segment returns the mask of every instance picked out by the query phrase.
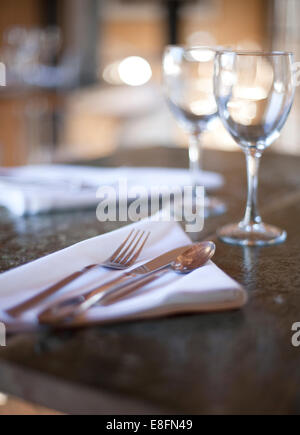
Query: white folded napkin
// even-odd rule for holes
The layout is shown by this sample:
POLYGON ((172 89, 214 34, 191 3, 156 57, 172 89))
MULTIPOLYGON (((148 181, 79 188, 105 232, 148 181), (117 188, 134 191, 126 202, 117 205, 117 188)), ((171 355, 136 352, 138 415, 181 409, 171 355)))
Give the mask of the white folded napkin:
MULTIPOLYGON (((19 216, 30 215, 64 209, 75 209, 96 206, 99 201, 96 196, 97 189, 101 186, 117 186, 119 180, 126 180, 130 189, 136 186, 145 187, 150 193, 150 188, 154 185, 178 186, 183 187, 191 184, 189 171, 185 169, 155 168, 132 168, 128 167, 112 168, 100 168, 80 166, 58 165, 39 165, 8 169, 0 167, 0 204, 6 207, 13 213, 19 216)), ((220 188, 223 184, 223 179, 221 175, 210 172, 200 172, 198 183, 209 190, 220 188)))
MULTIPOLYGON (((113 232, 90 239, 18 268, 0 275, 0 321, 4 322, 10 330, 31 329, 37 327, 37 314, 51 303, 79 294, 85 290, 91 289, 96 285, 116 277, 123 273, 99 268, 89 272, 43 303, 38 307, 23 315, 17 322, 5 315, 5 310, 37 294, 44 289, 72 273, 90 264, 100 263, 108 258, 126 237, 133 228, 151 231, 151 235, 139 260, 139 265, 175 248, 188 245, 192 242, 177 222, 154 222, 153 218, 141 221, 113 232)), ((212 311, 235 309, 243 306, 248 301, 244 289, 210 261, 203 267, 187 275, 180 275, 171 270, 157 280, 138 290, 125 299, 108 306, 97 306, 89 310, 77 323, 85 325, 169 315, 177 313, 212 311)))

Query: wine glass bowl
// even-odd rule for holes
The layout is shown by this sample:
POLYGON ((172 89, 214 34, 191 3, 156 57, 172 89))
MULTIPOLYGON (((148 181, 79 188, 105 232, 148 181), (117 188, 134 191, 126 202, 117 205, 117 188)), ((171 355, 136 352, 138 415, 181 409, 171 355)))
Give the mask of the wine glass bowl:
POLYGON ((227 226, 218 231, 219 237, 227 243, 252 246, 277 244, 284 241, 287 235, 285 231, 263 223, 258 211, 257 202, 258 171, 263 151, 278 138, 290 112, 293 103, 295 92, 293 77, 293 54, 284 52, 237 52, 223 51, 216 55, 215 67, 214 90, 220 117, 226 129, 245 153, 247 161, 248 187, 248 198, 246 211, 244 219, 241 223, 227 226))
POLYGON ((214 96, 213 84, 214 64, 215 54, 214 50, 207 48, 186 48, 175 46, 170 46, 166 48, 163 63, 164 83, 168 104, 175 117, 184 130, 192 134, 199 134, 208 128, 210 123, 218 116, 218 111, 214 96))
MULTIPOLYGON (((194 47, 168 46, 165 50, 163 58, 163 69, 164 89, 168 105, 175 118, 184 131, 188 133, 189 137, 189 153, 191 180, 194 189, 201 183, 202 158, 202 133, 212 128, 215 120, 218 116, 218 110, 214 95, 214 64, 216 51, 212 48, 206 47, 194 47)), ((205 204, 207 215, 219 214, 225 211, 224 203, 214 198, 206 197, 205 204)))

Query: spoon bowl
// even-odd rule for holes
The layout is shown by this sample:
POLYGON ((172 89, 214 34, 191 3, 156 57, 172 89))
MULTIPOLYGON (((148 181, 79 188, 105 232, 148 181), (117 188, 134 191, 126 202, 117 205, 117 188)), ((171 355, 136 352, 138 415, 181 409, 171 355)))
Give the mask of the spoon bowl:
POLYGON ((171 268, 175 271, 184 274, 190 273, 195 270, 205 265, 214 255, 216 251, 216 245, 212 242, 208 241, 195 244, 190 248, 182 254, 178 256, 176 260, 171 264, 171 268))

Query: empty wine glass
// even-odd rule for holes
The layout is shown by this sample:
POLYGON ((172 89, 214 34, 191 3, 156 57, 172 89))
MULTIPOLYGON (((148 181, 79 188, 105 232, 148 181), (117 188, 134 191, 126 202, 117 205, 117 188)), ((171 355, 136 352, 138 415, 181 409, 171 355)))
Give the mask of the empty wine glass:
MULTIPOLYGON (((189 154, 191 177, 192 184, 194 189, 201 184, 202 156, 202 133, 207 130, 211 129, 215 120, 218 116, 217 107, 213 91, 214 63, 216 51, 212 48, 204 47, 195 47, 187 48, 180 46, 168 46, 165 50, 163 58, 163 70, 164 86, 168 104, 179 124, 189 135, 189 154)), ((206 216, 224 213, 225 209, 224 203, 215 198, 206 196, 205 204, 206 216)))
POLYGON ((261 156, 264 150, 278 138, 291 109, 295 93, 295 88, 293 78, 293 54, 284 52, 236 52, 224 51, 217 54, 215 65, 215 94, 220 117, 225 127, 245 153, 247 162, 248 186, 248 198, 245 216, 241 223, 229 225, 217 231, 220 239, 227 243, 248 246, 260 246, 276 244, 285 241, 287 235, 284 230, 263 223, 258 211, 257 200, 258 174, 261 156))

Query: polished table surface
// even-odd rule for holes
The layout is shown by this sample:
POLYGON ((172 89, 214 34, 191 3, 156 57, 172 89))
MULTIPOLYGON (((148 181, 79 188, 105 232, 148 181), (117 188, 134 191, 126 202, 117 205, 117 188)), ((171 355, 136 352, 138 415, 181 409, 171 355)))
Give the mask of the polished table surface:
MULTIPOLYGON (((180 316, 155 320, 101 326, 71 332, 24 334, 9 337, 7 348, 0 348, 0 390, 53 409, 71 413, 180 413, 184 414, 255 413, 300 413, 300 348, 291 346, 292 325, 300 319, 300 158, 267 153, 263 158, 260 176, 260 202, 264 221, 286 228, 288 232, 288 241, 280 246, 265 248, 245 248, 228 246, 218 242, 215 263, 245 287, 249 295, 249 303, 243 310, 229 312, 180 316)), ((118 228, 118 223, 98 223, 94 211, 80 211, 17 219, 1 208, 0 241, 0 272, 5 271, 85 239, 118 228)), ((218 194, 228 204, 228 213, 220 217, 208 219, 198 239, 215 238, 215 231, 220 225, 240 219, 245 205, 246 182, 244 157, 241 152, 231 153, 208 151, 205 156, 205 167, 223 173, 227 183, 218 194)), ((180 167, 188 165, 186 150, 166 148, 123 152, 95 163, 103 165, 151 165, 180 167)))

